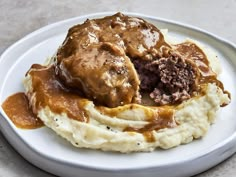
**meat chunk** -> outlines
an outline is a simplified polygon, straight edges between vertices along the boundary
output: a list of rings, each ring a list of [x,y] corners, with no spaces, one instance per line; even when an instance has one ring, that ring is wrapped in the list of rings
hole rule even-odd
[[[151,92],[150,97],[159,105],[163,105],[177,103],[190,98],[192,92],[196,89],[199,73],[193,61],[186,59],[184,59],[179,55],[171,51],[169,57],[161,58],[154,61],[146,61],[146,62],[139,60],[134,60],[133,62],[138,73],[141,81],[141,86],[140,84],[141,91],[146,92]]]
[[[75,88],[83,92],[86,97],[93,100],[97,103],[110,107],[114,107],[138,101],[139,95],[139,84],[140,84],[137,73],[135,70],[133,65],[130,60],[125,54],[122,48],[119,47],[110,43],[103,43],[91,45],[85,49],[80,51],[80,52],[63,59],[57,66],[57,70],[60,77],[66,85],[70,87]]]
[[[141,91],[145,92],[149,92],[153,91],[153,90],[158,83],[159,82],[159,78],[158,65],[156,64],[150,64],[153,62],[151,61],[136,59],[132,61],[134,65],[136,70],[138,73],[140,81],[141,82],[140,87]]]
[[[189,60],[185,60],[180,57],[181,56],[175,55],[173,55],[168,58],[162,58],[158,61],[151,63],[155,65],[155,62],[158,66],[158,70],[160,79],[158,85],[150,95],[151,98],[157,103],[161,105],[172,103],[180,102],[189,98],[190,98],[192,91],[194,91],[197,84],[197,77],[198,73],[194,66],[194,63]]]

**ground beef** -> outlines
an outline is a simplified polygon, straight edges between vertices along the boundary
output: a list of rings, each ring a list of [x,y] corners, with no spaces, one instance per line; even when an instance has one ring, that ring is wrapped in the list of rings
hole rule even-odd
[[[156,69],[154,68],[159,66],[155,65],[150,65],[150,61],[135,59],[137,60],[133,60],[133,63],[135,67],[137,72],[138,72],[139,78],[141,83],[140,86],[141,91],[148,92],[154,91],[153,90],[158,83],[159,81],[159,74],[157,68]]]
[[[157,59],[153,61],[143,61],[137,59],[133,61],[135,67],[139,75],[141,83],[140,87],[142,92],[146,92],[150,93],[150,97],[159,105],[163,105],[177,103],[187,99],[191,96],[192,92],[196,89],[196,81],[198,73],[194,64],[194,63],[189,60],[185,59],[178,55],[171,51],[169,57]]]

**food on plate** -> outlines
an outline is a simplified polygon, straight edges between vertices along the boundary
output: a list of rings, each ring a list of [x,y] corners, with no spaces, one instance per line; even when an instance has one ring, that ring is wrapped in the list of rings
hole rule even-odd
[[[218,78],[220,71],[220,63],[215,53],[196,41],[188,40],[178,43],[168,35],[167,30],[160,30],[152,24],[138,17],[130,17],[117,12],[117,14],[98,19],[87,20],[82,24],[76,25],[70,28],[64,42],[46,64],[33,64],[27,73],[24,80],[25,94],[28,99],[31,110],[44,124],[69,141],[76,147],[99,149],[107,151],[131,152],[136,151],[151,151],[158,147],[166,149],[190,142],[205,135],[210,126],[214,121],[218,109],[230,103],[230,93],[225,90],[222,83]],[[7,99],[2,106],[7,114]]]

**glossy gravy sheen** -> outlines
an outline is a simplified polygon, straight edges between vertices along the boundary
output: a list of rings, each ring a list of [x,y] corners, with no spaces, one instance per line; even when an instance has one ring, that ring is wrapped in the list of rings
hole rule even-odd
[[[174,46],[173,47],[179,54],[185,58],[190,59],[195,63],[197,67],[200,72],[200,78],[198,79],[198,83],[199,89],[197,90],[199,94],[203,92],[204,92],[204,86],[209,83],[215,83],[224,93],[228,95],[229,98],[231,98],[231,96],[229,92],[225,90],[222,82],[217,79],[217,77],[216,73],[213,72],[209,65],[209,62],[206,55],[204,53],[196,44],[189,42],[185,42]],[[227,105],[221,105],[222,107]]]
[[[152,132],[153,130],[157,131],[164,128],[172,128],[177,126],[177,123],[174,118],[174,109],[170,108],[164,108],[160,107],[155,109],[155,113],[152,118],[148,124],[141,128],[138,128],[128,127],[123,131],[130,131],[143,133],[144,136],[148,142],[154,142],[155,140],[155,138]]]
[[[27,98],[24,93],[20,93],[22,92],[11,95],[7,98],[3,104],[2,107],[7,115],[11,120],[18,128],[29,129],[39,128],[43,126],[44,125],[42,121],[33,113],[29,105],[28,99]]]
[[[51,110],[53,112],[59,114],[66,113],[68,117],[82,122],[88,122],[89,118],[84,110],[84,106],[86,105],[87,101],[88,100],[81,97],[80,97],[78,93],[76,93],[69,89],[65,88],[55,75],[55,70],[54,66],[44,67],[46,66],[37,65],[33,65],[31,69],[28,74],[31,75],[33,88],[33,92],[36,93],[35,96],[37,101],[35,106],[36,110],[34,110],[36,114],[42,108],[44,108],[48,106]],[[33,69],[36,68],[35,70]]]
[[[151,59],[154,57],[159,55],[162,51],[160,51],[163,46],[169,47],[165,40],[163,35],[157,27],[147,22],[140,18],[134,17],[129,17],[118,12],[117,14],[99,19],[95,19],[87,20],[82,24],[75,25],[69,30],[65,40],[62,45],[57,54],[57,58],[59,63],[65,58],[72,56],[81,52],[90,45],[97,44],[103,42],[107,42],[111,43],[120,47],[125,51],[126,55],[132,58],[137,57],[145,59]]]

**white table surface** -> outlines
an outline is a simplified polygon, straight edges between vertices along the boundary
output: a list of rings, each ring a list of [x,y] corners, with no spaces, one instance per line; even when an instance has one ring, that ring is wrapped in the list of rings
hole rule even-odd
[[[8,47],[18,40],[34,30],[44,26],[64,19],[96,12],[117,11],[136,12],[178,21],[184,23],[190,24],[201,28],[218,35],[232,42],[236,43],[236,0],[153,0],[66,0],[62,1],[56,0],[32,0],[28,1],[18,0],[0,0],[0,54]],[[0,177],[51,177],[55,176],[43,171],[32,165],[21,157],[8,143],[7,141],[0,132]],[[196,175],[198,177],[213,177],[217,176],[224,177],[236,177],[236,155],[234,155],[215,167],[203,173]]]

